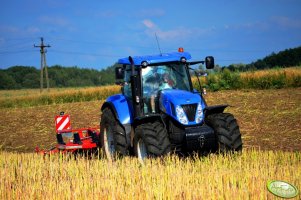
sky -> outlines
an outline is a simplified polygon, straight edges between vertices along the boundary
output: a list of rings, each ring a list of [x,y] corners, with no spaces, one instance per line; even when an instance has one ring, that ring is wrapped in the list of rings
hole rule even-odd
[[[162,52],[176,52],[180,46],[192,55],[192,60],[202,60],[209,55],[214,56],[216,64],[223,66],[235,63],[249,63],[265,57],[273,52],[278,52],[285,49],[301,46],[301,0],[213,0],[209,1],[195,0],[180,1],[176,0],[113,0],[109,1],[99,0],[80,1],[76,0],[0,0],[0,70],[16,65],[40,67],[40,49],[33,46],[40,45],[40,38],[44,37],[44,44],[52,46],[47,51],[46,57],[47,65],[76,66],[83,68],[103,69],[114,64],[120,58],[132,56],[158,54]],[[159,48],[157,44],[156,35],[159,42]]]

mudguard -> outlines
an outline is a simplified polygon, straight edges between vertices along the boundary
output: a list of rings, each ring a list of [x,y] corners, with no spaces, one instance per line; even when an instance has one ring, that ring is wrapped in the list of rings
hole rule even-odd
[[[226,105],[221,105],[209,106],[204,109],[204,113],[205,119],[208,115],[212,114],[217,113],[223,113],[225,108],[229,106],[230,105],[224,104]]]
[[[118,95],[114,95],[107,98],[105,103],[102,105],[101,110],[103,110],[108,107],[112,110],[116,118],[122,125],[127,124],[131,124],[132,122],[133,121],[131,112],[127,101],[124,95],[120,94],[116,94]]]
[[[162,122],[162,125],[163,123],[165,127],[165,125],[164,120],[163,120],[161,115],[159,114],[149,114],[151,115],[146,115],[142,117],[138,117],[134,119],[134,121],[133,126],[135,127],[140,124],[147,123],[149,121],[153,121],[157,120]]]

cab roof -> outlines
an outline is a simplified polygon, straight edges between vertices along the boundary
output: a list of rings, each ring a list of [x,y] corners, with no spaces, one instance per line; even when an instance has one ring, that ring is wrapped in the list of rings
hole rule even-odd
[[[157,55],[136,56],[132,57],[135,65],[141,65],[143,61],[144,62],[147,62],[148,65],[159,63],[170,62],[181,61],[182,58],[186,58],[186,60],[192,59],[190,53],[186,52],[174,52],[172,53],[165,53]],[[118,64],[123,64],[130,65],[129,57],[125,57],[127,58],[122,58],[118,60]]]

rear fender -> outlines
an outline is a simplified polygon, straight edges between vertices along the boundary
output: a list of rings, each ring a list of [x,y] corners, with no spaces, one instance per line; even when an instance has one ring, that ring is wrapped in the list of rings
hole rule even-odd
[[[102,104],[101,111],[102,111],[107,108],[109,108],[113,113],[115,118],[122,128],[123,128],[126,135],[127,144],[130,144],[130,134],[131,130],[132,116],[129,108],[128,103],[123,95],[115,95],[110,97],[109,97],[103,105]]]
[[[120,123],[121,124],[127,124],[132,123],[132,116],[128,103],[126,99],[123,95],[119,94],[118,95],[114,95],[109,97],[103,105],[102,104],[101,110],[102,112],[105,108],[109,107],[112,111],[113,112],[115,117]]]

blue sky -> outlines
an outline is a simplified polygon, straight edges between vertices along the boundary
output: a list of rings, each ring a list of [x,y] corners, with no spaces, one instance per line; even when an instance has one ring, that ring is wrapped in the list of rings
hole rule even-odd
[[[214,0],[210,1],[192,0],[181,1],[175,0],[160,1],[156,0],[113,0],[109,1],[97,0],[84,1],[72,0],[0,0],[0,68],[7,68],[15,65],[19,65],[40,67],[40,56],[39,49],[32,46],[40,44],[40,37],[44,37],[45,44],[51,45],[47,53],[47,65],[77,66],[85,68],[102,69],[115,63],[119,58],[134,55],[155,54],[159,53],[155,36],[157,34],[162,52],[168,52],[177,51],[178,47],[184,47],[185,51],[190,52],[194,60],[199,60],[208,55],[214,56],[217,64],[224,66],[233,63],[249,63],[272,53],[289,48],[293,48],[301,45],[301,0]]]

